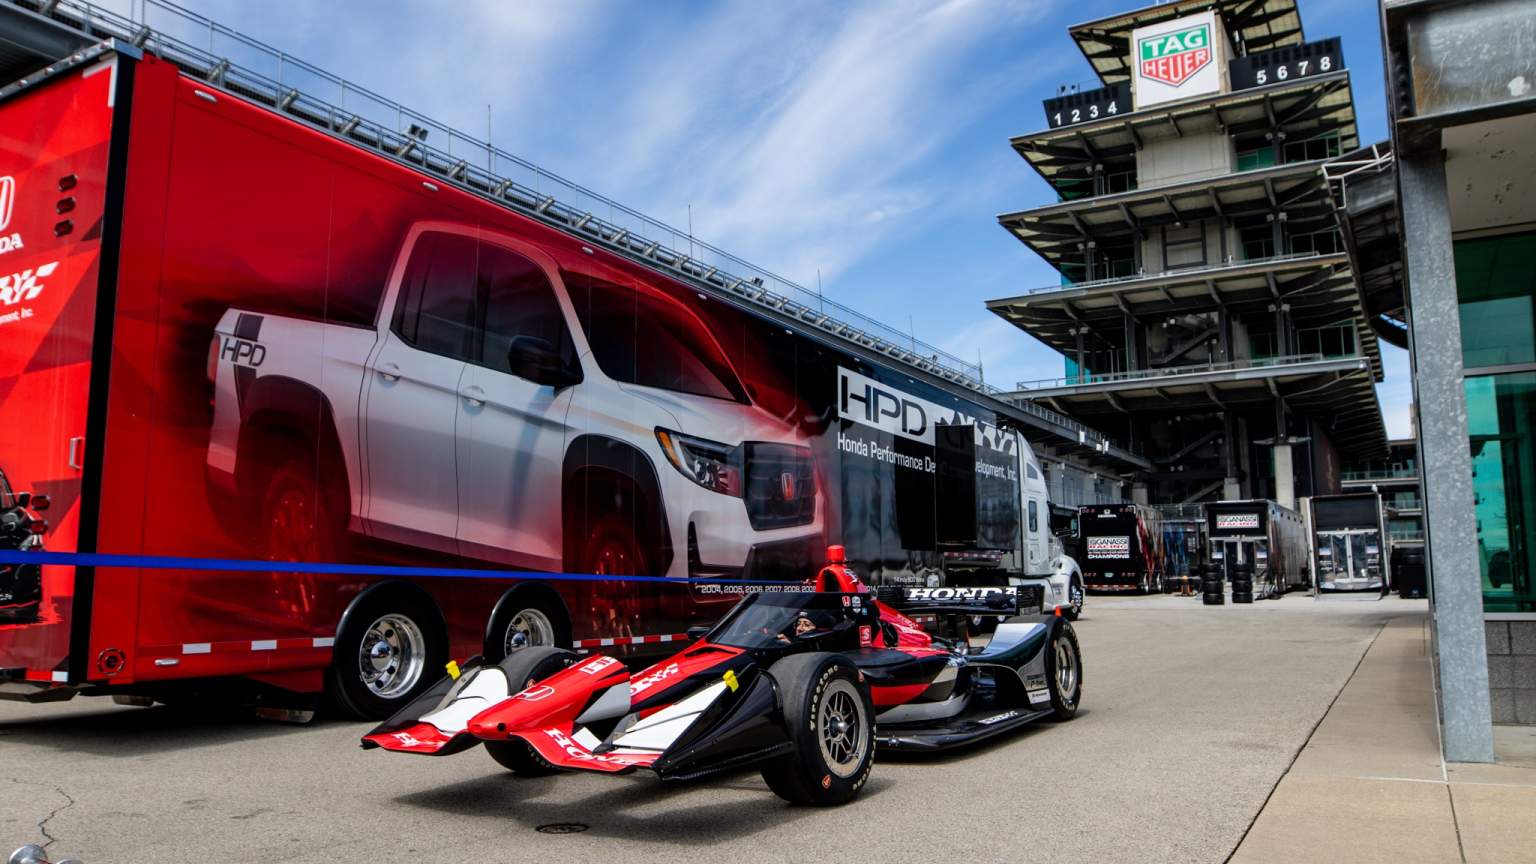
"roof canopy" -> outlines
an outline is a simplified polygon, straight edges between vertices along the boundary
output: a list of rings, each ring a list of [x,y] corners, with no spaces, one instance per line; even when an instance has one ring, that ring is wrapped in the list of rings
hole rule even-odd
[[[1304,42],[1304,37],[1296,0],[1177,0],[1073,26],[1069,32],[1102,81],[1109,84],[1131,80],[1131,34],[1135,29],[1213,9],[1217,10],[1231,38],[1242,45],[1246,54]]]
[[[1053,186],[1090,177],[1096,166],[1109,173],[1135,168],[1137,151],[1149,142],[1220,130],[1231,137],[1279,130],[1292,143],[1330,134],[1339,135],[1341,151],[1347,152],[1360,146],[1348,72],[1343,70],[1270,85],[1104,117],[1098,120],[1011,138],[1012,146]]]
[[[1358,459],[1386,455],[1386,435],[1370,365],[1364,358],[1325,358],[1314,356],[1265,365],[1202,366],[1103,376],[1097,381],[1032,388],[1012,394],[1014,399],[1039,401],[1084,417],[1119,413],[1214,412],[1273,403],[1277,399],[1328,426],[1334,442],[1345,454]]]

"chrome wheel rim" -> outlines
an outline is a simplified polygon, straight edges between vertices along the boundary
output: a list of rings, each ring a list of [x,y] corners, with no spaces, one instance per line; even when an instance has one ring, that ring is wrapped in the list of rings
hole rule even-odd
[[[410,691],[420,681],[425,664],[426,642],[423,632],[415,622],[402,615],[392,613],[381,616],[370,625],[360,644],[358,658],[360,678],[370,691],[381,698],[395,699]]]
[[[1067,638],[1059,637],[1055,640],[1055,677],[1059,696],[1064,703],[1069,706],[1075,702],[1075,691],[1079,672],[1076,660],[1076,653],[1071,642]]]
[[[833,680],[824,693],[819,707],[817,721],[818,737],[822,758],[832,773],[845,778],[855,774],[862,760],[867,730],[864,706],[855,687],[845,679]]]
[[[503,641],[504,652],[508,654],[521,648],[537,646],[552,646],[555,642],[553,623],[546,614],[536,608],[525,608],[513,615],[508,624]]]
[[[1080,612],[1084,604],[1084,593],[1082,587],[1073,581],[1070,588],[1070,605],[1075,612]]]

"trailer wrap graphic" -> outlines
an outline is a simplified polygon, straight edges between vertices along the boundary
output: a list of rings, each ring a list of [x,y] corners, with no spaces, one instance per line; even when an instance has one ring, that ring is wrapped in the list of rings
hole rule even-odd
[[[1087,539],[1087,558],[1091,560],[1129,560],[1131,553],[1131,545],[1129,536],[1108,537],[1096,536]]]
[[[712,580],[799,581],[815,571],[829,542],[844,544],[852,567],[871,582],[924,582],[939,574],[949,550],[1022,550],[1021,445],[991,410],[600,250],[461,191],[426,183],[409,169],[222,93],[213,100],[164,62],[136,62],[119,280],[99,288],[115,301],[104,439],[79,445],[100,450],[103,513],[94,548],[104,554],[423,568],[405,581],[426,591],[442,611],[452,657],[482,653],[488,618],[510,588],[543,572],[613,577],[555,582],[538,596],[561,640],[672,634],[716,617],[735,599]],[[0,107],[3,125],[37,137],[15,151],[9,139],[0,175],[15,178],[15,214],[6,230],[23,235],[25,251],[0,254],[0,274],[62,261],[32,302],[36,316],[4,327],[6,447],[1,465],[21,487],[77,495],[81,471],[67,468],[71,438],[82,435],[91,352],[97,234],[87,213],[101,209],[110,116],[105,75],[45,86]],[[379,577],[286,567],[260,572],[100,567],[97,571],[90,657],[120,649],[117,681],[239,673],[306,690],[317,683],[281,675],[324,668],[344,609]],[[74,233],[53,242],[58,177],[76,176]],[[96,162],[60,164],[49,130]],[[48,549],[73,550],[68,520],[49,529]],[[100,102],[98,129],[62,99]],[[440,577],[454,570],[508,572],[508,580]],[[59,584],[44,608],[67,611],[68,584]],[[20,374],[69,360],[67,377]],[[181,647],[228,644],[248,650],[182,653]]]
[[[110,89],[115,74],[110,62],[70,71],[44,87],[16,95],[0,106],[0,334],[0,468],[12,490],[50,496],[44,550],[70,553],[77,549],[98,275],[112,118]],[[41,588],[44,601],[34,615],[0,618],[0,666],[25,668],[28,677],[63,676],[75,596],[73,567],[43,566]],[[0,579],[7,579],[16,569],[5,564]]]
[[[1249,513],[1217,513],[1216,518],[1216,528],[1221,531],[1254,530],[1260,528],[1260,515],[1256,512]]]

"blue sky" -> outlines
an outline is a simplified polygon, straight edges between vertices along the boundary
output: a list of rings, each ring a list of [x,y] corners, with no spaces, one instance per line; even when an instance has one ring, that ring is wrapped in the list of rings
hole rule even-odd
[[[692,229],[695,235],[807,286],[821,282],[826,295],[967,359],[980,358],[991,384],[1062,375],[1061,356],[984,310],[983,301],[1057,282],[1055,272],[998,226],[994,216],[1055,200],[1047,186],[1009,146],[1008,137],[1046,126],[1041,102],[1061,84],[1092,81],[1092,71],[1066,33],[1067,26],[1146,4],[1128,0],[1039,0],[688,2],[681,0],[462,0],[451,4],[348,0],[327,2],[183,0],[194,10],[447,123],[479,132],[491,105],[491,131],[498,146],[667,222]],[[1377,9],[1375,0],[1299,0],[1308,37],[1341,36],[1352,77],[1363,143],[1386,135]],[[1407,354],[1385,345],[1387,380],[1379,392],[1391,436],[1409,434]]]

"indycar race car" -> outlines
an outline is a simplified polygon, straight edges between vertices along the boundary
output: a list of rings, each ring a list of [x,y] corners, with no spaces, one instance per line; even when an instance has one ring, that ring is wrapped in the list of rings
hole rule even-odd
[[[833,546],[830,563],[805,590],[748,594],[707,632],[679,653],[634,675],[610,655],[585,656],[549,646],[519,649],[497,664],[471,660],[363,738],[362,747],[434,755],[458,753],[482,743],[495,761],[521,775],[539,775],[570,769],[619,774],[646,767],[665,779],[684,779],[756,764],[771,790],[792,804],[829,805],[852,801],[869,777],[874,749],[935,750],[972,743],[1041,718],[1070,719],[1081,697],[1082,671],[1077,640],[1071,624],[1059,615],[1019,615],[1019,588],[884,588],[872,593],[843,566]],[[1007,615],[984,647],[934,637],[896,607],[939,616]],[[1040,608],[1039,588],[1032,588],[1026,606]]]

